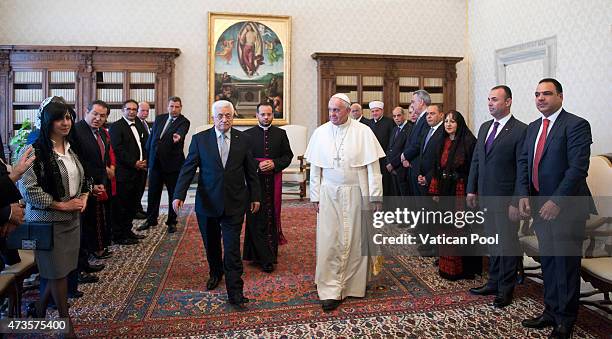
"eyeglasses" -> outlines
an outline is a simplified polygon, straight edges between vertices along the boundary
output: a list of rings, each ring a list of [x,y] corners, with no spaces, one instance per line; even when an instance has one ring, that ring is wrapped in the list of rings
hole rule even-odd
[[[233,116],[231,113],[227,113],[229,114],[219,114],[215,115],[215,118],[218,120],[223,120],[224,118],[228,120],[231,120]]]
[[[124,108],[124,110],[129,111],[137,111],[137,109],[135,108],[126,108],[128,107]]]

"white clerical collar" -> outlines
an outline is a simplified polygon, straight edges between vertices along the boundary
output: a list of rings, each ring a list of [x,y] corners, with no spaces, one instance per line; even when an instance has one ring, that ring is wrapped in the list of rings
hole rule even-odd
[[[258,126],[264,130],[265,131],[267,131],[272,125],[270,124],[269,126],[265,126],[261,125],[258,121]]]
[[[222,134],[226,134],[224,135],[229,139],[231,135],[231,128],[229,129],[224,133],[220,131],[216,128],[215,127],[216,137],[219,138]]]

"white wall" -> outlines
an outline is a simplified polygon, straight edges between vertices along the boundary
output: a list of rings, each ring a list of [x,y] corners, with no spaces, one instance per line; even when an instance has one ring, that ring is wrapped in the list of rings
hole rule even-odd
[[[495,50],[554,36],[557,36],[557,62],[556,77],[564,87],[564,108],[587,119],[591,125],[594,143],[591,150],[593,155],[612,152],[612,117],[610,113],[612,92],[612,3],[608,0],[573,1],[565,0],[548,0],[534,1],[524,0],[506,1],[470,0],[468,4],[468,26],[471,95],[470,100],[470,110],[473,114],[474,128],[490,118],[487,107],[487,96],[490,88],[496,85],[495,68]],[[533,97],[533,93],[537,85],[537,80],[525,87],[513,88],[514,99],[515,113],[529,118],[529,122],[538,116]],[[513,79],[508,80],[520,84],[522,74],[526,77],[542,78],[542,74],[532,74],[543,68],[537,66],[537,61],[518,66]],[[532,110],[527,113],[521,110]]]
[[[317,0],[300,1],[294,0],[243,1],[195,0],[116,0],[94,1],[61,0],[49,1],[22,0],[1,0],[0,5],[0,44],[33,44],[171,47],[180,48],[182,54],[176,61],[175,94],[181,96],[184,104],[183,112],[195,126],[205,123],[207,108],[207,50],[208,32],[207,11],[224,12],[287,15],[292,16],[291,123],[309,126],[310,134],[317,125],[317,80],[316,62],[309,56],[315,52],[342,52],[450,56],[463,56],[466,46],[466,2],[462,0]],[[459,64],[457,103],[460,111],[467,111],[467,65]]]

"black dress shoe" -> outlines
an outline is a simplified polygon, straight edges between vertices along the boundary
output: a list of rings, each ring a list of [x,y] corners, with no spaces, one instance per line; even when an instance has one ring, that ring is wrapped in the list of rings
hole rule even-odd
[[[91,253],[91,256],[96,259],[104,259],[108,258],[112,256],[112,252],[107,249],[105,249],[103,253],[99,255],[94,252]]]
[[[140,219],[138,220],[147,219],[147,214],[142,211],[140,211],[135,214],[134,219]]]
[[[497,308],[503,308],[511,304],[513,299],[512,296],[512,294],[508,294],[506,295],[496,296],[494,300],[492,305]]]
[[[241,298],[237,300],[230,299],[229,302],[231,305],[239,309],[244,309],[247,307],[244,305],[250,301],[248,298],[244,297]]]
[[[139,240],[137,239],[142,239],[146,238],[146,236],[141,234],[137,234],[133,232],[130,231],[127,235],[128,238],[134,239]]]
[[[89,265],[83,268],[83,271],[87,273],[93,273],[98,272],[104,269],[106,265],[102,264],[97,264],[99,265],[93,264],[89,264]]]
[[[327,311],[325,312],[336,310],[334,309],[338,308],[342,301],[343,300],[327,299],[326,300],[322,300],[321,303],[323,311]]]
[[[177,230],[177,228],[175,224],[171,224],[169,225],[168,226],[168,233],[175,233]]]
[[[273,264],[269,263],[267,263],[262,265],[262,271],[268,273],[272,273],[274,271],[274,267]]]
[[[220,276],[211,276],[208,280],[206,284],[207,291],[208,290],[212,290],[216,288],[219,284],[221,280],[222,277]]]
[[[469,289],[469,292],[474,295],[479,295],[483,296],[490,295],[496,295],[498,291],[495,289],[490,287],[486,284],[479,287]]]
[[[82,297],[84,296],[84,292],[80,291],[76,290],[78,291],[76,291],[72,293],[68,293],[68,297],[71,298],[77,299]]]
[[[549,334],[548,338],[551,339],[570,339],[573,331],[573,326],[567,327],[569,326],[562,325],[558,325],[554,327],[553,331]]]
[[[115,244],[124,245],[132,245],[139,244],[139,241],[135,239],[129,238],[120,238],[120,239],[113,240]]]
[[[89,283],[95,283],[99,281],[99,278],[96,276],[95,275],[84,272],[81,272],[78,277],[78,283],[84,284]]]
[[[535,318],[527,319],[526,319],[522,321],[521,325],[528,328],[541,329],[548,327],[555,326],[555,322],[544,315],[541,315]]]
[[[137,231],[143,231],[148,230],[151,226],[148,224],[146,223],[136,228]]]

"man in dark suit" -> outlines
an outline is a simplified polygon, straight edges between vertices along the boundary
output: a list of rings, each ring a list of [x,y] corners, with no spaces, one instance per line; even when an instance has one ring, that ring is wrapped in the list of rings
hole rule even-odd
[[[444,128],[443,124],[444,114],[438,104],[433,104],[427,107],[427,114],[425,118],[428,126],[427,131],[422,139],[419,147],[420,151],[417,161],[413,162],[414,169],[418,186],[418,196],[427,196],[429,188],[432,178],[436,162],[440,156],[439,150],[444,140]],[[437,256],[437,248],[428,243],[419,245],[418,250],[422,256]],[[434,210],[434,203],[429,199],[422,198],[416,201],[417,208],[422,207],[428,210]],[[417,232],[421,234],[433,235],[432,225],[428,224],[419,225]]]
[[[0,196],[0,270],[4,269],[4,264],[11,265],[19,262],[20,260],[17,250],[10,250],[6,248],[6,237],[10,233],[20,224],[24,222],[24,206],[19,203],[21,195],[16,185],[17,180],[19,180],[28,167],[33,163],[35,156],[28,158],[33,151],[32,147],[24,152],[24,154],[12,168],[12,172],[8,172],[6,159],[4,157],[4,150],[1,135],[0,138],[0,175],[0,191],[3,192]]]
[[[274,268],[273,264],[277,262],[278,246],[287,242],[282,232],[280,220],[282,191],[282,171],[290,165],[293,155],[285,130],[272,125],[273,117],[273,108],[269,103],[257,105],[256,114],[259,124],[245,131],[250,137],[253,155],[257,163],[262,201],[260,210],[255,214],[247,213],[245,232],[243,258],[260,264],[264,272],[271,273]]]
[[[429,93],[424,90],[418,90],[413,93],[411,101],[411,106],[415,112],[418,112],[418,117],[415,124],[405,142],[400,158],[404,167],[408,168],[407,179],[412,194],[416,196],[420,195],[421,190],[419,187],[417,179],[418,175],[418,159],[421,151],[420,147],[422,140],[429,129],[426,119],[427,112],[427,108],[431,103],[431,99]]]
[[[596,213],[591,194],[586,182],[592,139],[590,125],[586,120],[562,109],[563,91],[561,84],[556,79],[546,78],[540,81],[535,92],[535,103],[542,117],[529,124],[517,170],[517,194],[520,198],[519,203],[519,211],[522,217],[533,217],[533,227],[537,235],[544,282],[544,297],[545,309],[540,316],[522,321],[524,327],[541,329],[550,326],[555,327],[548,338],[570,338],[577,317],[580,286],[580,266],[586,219],[590,213]]]
[[[107,168],[111,166],[110,153],[110,141],[102,127],[110,108],[104,101],[96,100],[90,104],[83,120],[76,123],[74,128],[75,138],[80,146],[79,159],[85,171],[85,175],[93,180],[93,187],[92,192],[89,196],[86,209],[81,216],[81,248],[79,252],[79,262],[78,267],[81,281],[92,281],[97,279],[87,277],[87,273],[99,272],[105,265],[92,265],[87,261],[90,254],[98,258],[110,258],[110,253],[106,248],[111,242],[107,226],[111,213],[110,208],[111,182]]]
[[[143,128],[145,132],[145,135],[147,142],[145,142],[145,148],[149,138],[150,133],[150,129],[147,121],[150,111],[150,105],[147,101],[143,101],[138,104],[137,119],[136,121],[141,123]],[[146,213],[143,207],[141,202],[138,208],[139,208],[136,214],[135,219],[146,219],[147,217]],[[141,187],[140,199],[142,200],[142,197],[146,188],[146,175],[145,180],[142,182]]]
[[[389,141],[392,135],[395,125],[392,120],[384,115],[384,103],[381,101],[371,101],[369,105],[372,115],[372,119],[369,126],[370,126],[383,150],[387,150],[389,145]],[[393,180],[390,172],[386,169],[387,157],[379,158],[379,163],[382,176],[383,192],[383,196],[394,196]]]
[[[482,295],[495,295],[493,306],[503,308],[511,303],[517,275],[517,267],[522,257],[518,256],[520,252],[518,240],[519,216],[516,201],[512,201],[515,189],[517,161],[522,151],[523,142],[527,126],[511,115],[512,95],[510,88],[504,85],[491,88],[488,98],[488,107],[493,119],[482,124],[478,133],[478,137],[470,169],[467,187],[467,205],[471,208],[476,208],[478,196],[481,210],[487,209],[487,217],[484,226],[488,236],[499,235],[500,243],[489,246],[489,275],[487,283],[480,287],[470,289],[471,294]]]
[[[406,119],[403,108],[401,107],[397,107],[393,109],[392,114],[395,125],[389,141],[388,149],[386,151],[386,157],[387,161],[386,166],[386,170],[391,174],[394,186],[394,190],[393,195],[398,196],[410,196],[410,191],[406,176],[407,169],[402,166],[401,161],[401,152],[402,154],[404,144],[410,133],[412,127],[412,123]]]
[[[145,133],[141,125],[135,122],[138,103],[131,99],[124,102],[122,111],[123,117],[112,124],[110,128],[111,143],[116,156],[116,169],[117,193],[116,198],[113,202],[113,239],[116,244],[129,245],[138,243],[137,239],[141,239],[145,236],[135,234],[132,230],[132,223],[140,202],[139,198],[140,186],[146,174],[147,166],[147,155],[144,149]]]
[[[366,125],[370,126],[372,120],[367,118],[362,115],[362,107],[359,103],[355,103],[351,105],[350,109],[351,109],[350,113],[352,118],[355,120],[360,122]]]
[[[419,158],[417,170],[417,180],[419,187],[420,194],[418,195],[424,196],[428,194],[429,185],[431,181],[434,168],[437,158],[441,155],[438,151],[444,139],[444,127],[443,125],[444,113],[438,104],[433,104],[428,106],[426,120],[428,127],[427,131],[421,141]]]
[[[240,248],[240,236],[245,212],[249,209],[251,213],[256,213],[260,206],[260,186],[257,174],[257,166],[251,152],[250,137],[232,127],[235,110],[230,101],[218,100],[212,106],[215,127],[194,135],[190,145],[188,155],[179,176],[172,206],[177,213],[182,206],[189,186],[198,167],[199,175],[195,209],[201,234],[204,241],[210,272],[206,287],[208,291],[217,287],[224,274],[229,303],[243,309],[248,300],[243,293],[243,281],[241,277],[243,270]],[[222,257],[221,238],[223,236],[223,255]]]
[[[169,202],[172,199],[178,176],[185,159],[183,151],[185,138],[190,126],[190,121],[181,114],[182,102],[179,97],[173,96],[168,99],[168,113],[158,116],[155,120],[147,146],[149,171],[149,183],[147,217],[147,222],[138,230],[143,230],[157,225],[158,221],[160,202],[164,184],[168,192]],[[167,222],[168,232],[173,234],[176,230],[177,216],[173,209],[169,207]]]

